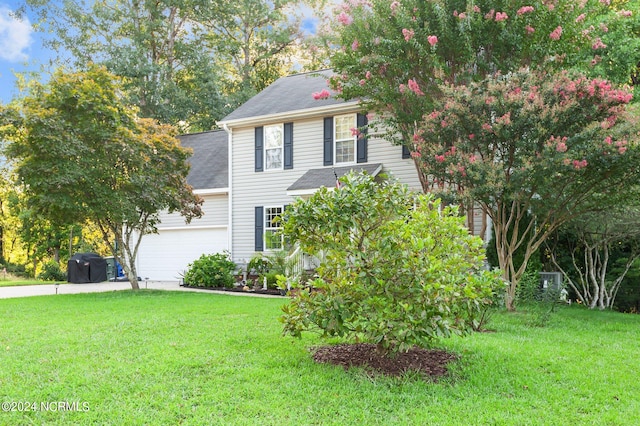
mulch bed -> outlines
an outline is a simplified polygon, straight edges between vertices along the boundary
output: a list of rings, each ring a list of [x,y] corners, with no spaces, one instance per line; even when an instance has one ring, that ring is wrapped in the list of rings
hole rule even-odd
[[[376,351],[376,345],[361,343],[359,344],[343,344],[319,347],[314,351],[313,358],[317,363],[327,363],[342,366],[346,369],[353,367],[363,367],[368,371],[390,376],[399,376],[409,371],[416,371],[432,379],[437,379],[447,374],[447,364],[457,359],[457,355],[441,350],[430,350],[415,347],[405,353],[399,353],[393,358],[383,356]]]

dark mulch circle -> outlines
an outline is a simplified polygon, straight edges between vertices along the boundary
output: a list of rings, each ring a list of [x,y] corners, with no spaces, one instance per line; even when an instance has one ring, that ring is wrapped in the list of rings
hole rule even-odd
[[[363,367],[368,371],[391,376],[398,376],[410,371],[416,371],[433,379],[447,375],[447,364],[457,359],[456,355],[442,350],[414,348],[405,353],[399,353],[393,358],[384,356],[376,351],[376,346],[372,344],[361,343],[359,344],[343,344],[319,347],[314,351],[313,358],[317,363],[327,363],[342,366],[346,369],[353,367]]]

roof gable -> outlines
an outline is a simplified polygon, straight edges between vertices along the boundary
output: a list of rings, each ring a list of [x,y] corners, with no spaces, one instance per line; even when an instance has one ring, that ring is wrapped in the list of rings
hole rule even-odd
[[[316,72],[296,74],[280,78],[220,121],[224,122],[284,113],[333,105],[344,104],[343,100],[332,97],[325,99],[314,99],[313,93],[329,90],[327,80],[335,73],[331,70],[314,71]]]
[[[187,177],[187,181],[195,190],[228,188],[228,134],[222,130],[215,130],[207,132],[181,135],[177,136],[183,147],[192,149],[193,153],[188,160],[191,166],[189,173]]]

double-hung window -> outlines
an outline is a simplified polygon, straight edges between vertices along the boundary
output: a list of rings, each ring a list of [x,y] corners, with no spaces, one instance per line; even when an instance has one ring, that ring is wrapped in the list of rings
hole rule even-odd
[[[264,246],[265,250],[280,250],[283,246],[282,236],[280,232],[282,228],[281,215],[282,217],[283,209],[282,205],[277,207],[265,207],[264,212],[265,227],[264,240]]]
[[[335,133],[335,164],[346,163],[355,163],[356,144],[357,134],[354,130],[356,127],[356,114],[348,114],[334,117]]]
[[[264,127],[264,148],[265,170],[281,170],[283,167],[283,129],[282,125],[270,125]]]

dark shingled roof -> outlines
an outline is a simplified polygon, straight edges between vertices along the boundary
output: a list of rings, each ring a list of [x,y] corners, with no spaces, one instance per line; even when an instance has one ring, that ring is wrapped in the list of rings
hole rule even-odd
[[[179,135],[178,137],[183,147],[192,149],[194,154],[188,159],[191,166],[190,171],[187,177],[187,182],[196,190],[226,188],[228,187],[228,134],[223,130],[215,130],[213,131],[191,134]]]
[[[322,70],[309,73],[296,74],[280,78],[221,120],[222,122],[247,118],[288,112],[344,103],[344,101],[333,97],[321,100],[315,100],[312,95],[323,90],[329,90],[327,80],[335,73],[331,70]]]
[[[357,172],[363,170],[372,175],[379,173],[382,168],[382,163],[373,163],[371,164],[355,165],[351,166],[335,167],[327,167],[319,169],[313,169],[308,171],[288,188],[287,191],[296,191],[316,189],[323,186],[329,188],[336,186],[336,176],[339,178],[353,170]]]

